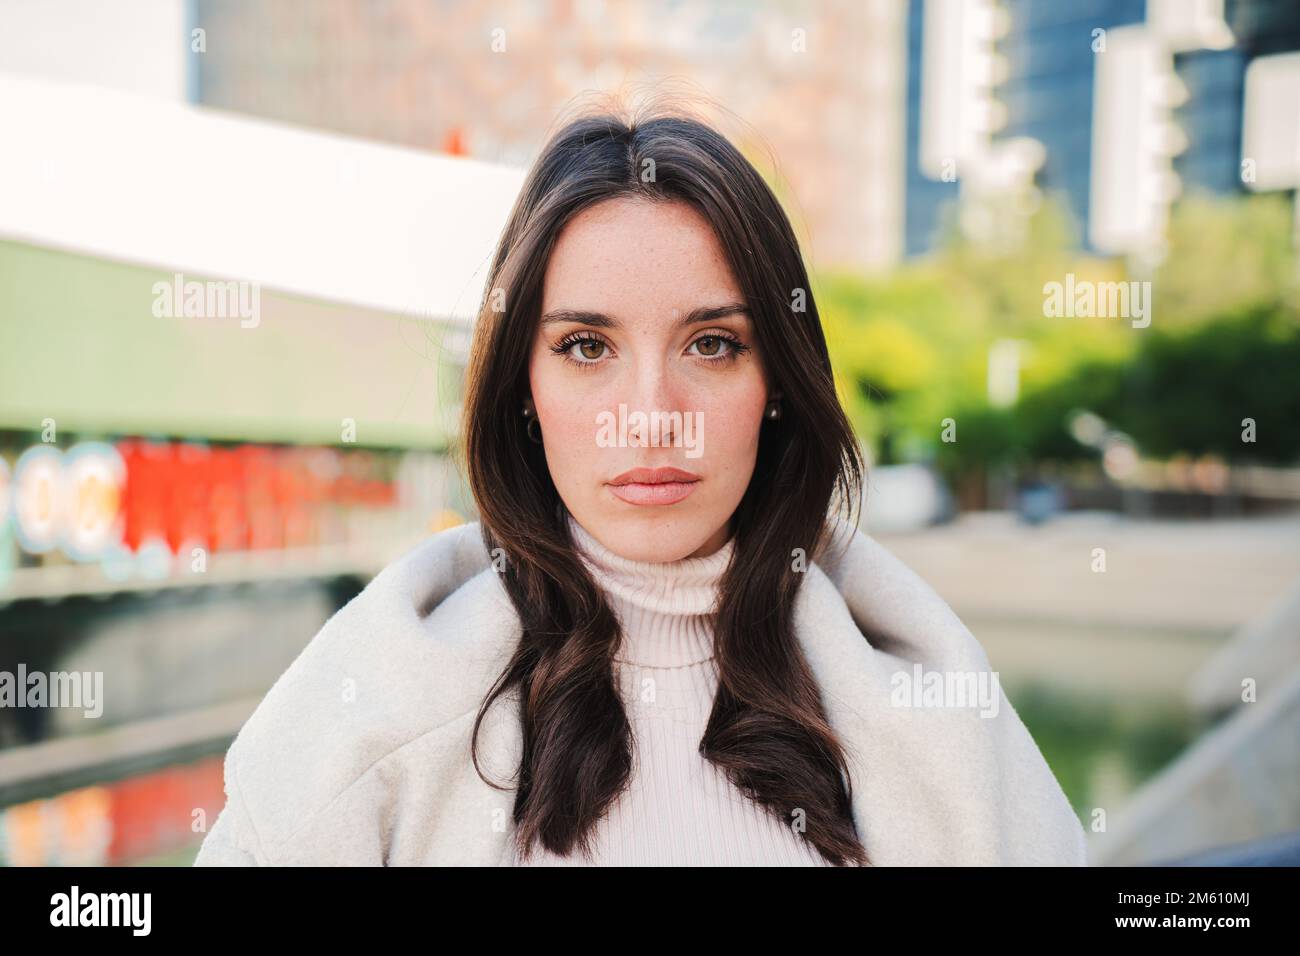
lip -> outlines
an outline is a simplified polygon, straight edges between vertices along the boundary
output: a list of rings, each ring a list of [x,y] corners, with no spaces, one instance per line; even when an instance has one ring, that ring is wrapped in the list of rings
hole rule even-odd
[[[636,468],[621,474],[607,483],[613,495],[628,503],[638,505],[668,505],[676,503],[691,495],[701,480],[698,475],[672,467],[656,468]]]

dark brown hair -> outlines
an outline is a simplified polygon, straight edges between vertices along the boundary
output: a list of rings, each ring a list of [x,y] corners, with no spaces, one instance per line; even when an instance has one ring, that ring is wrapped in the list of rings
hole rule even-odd
[[[864,465],[855,438],[837,397],[827,347],[798,243],[785,213],[760,174],[726,138],[705,122],[678,111],[628,119],[611,110],[570,120],[549,140],[527,176],[494,256],[471,347],[464,410],[464,462],[488,552],[504,549],[503,583],[522,624],[522,640],[477,713],[472,754],[478,771],[478,729],[492,701],[510,689],[518,689],[523,745],[514,814],[519,851],[529,854],[537,841],[553,853],[590,852],[593,826],[630,780],[633,740],[612,669],[620,624],[570,541],[564,506],[549,475],[541,445],[528,440],[520,406],[529,393],[528,362],[539,318],[544,270],[561,228],[582,209],[613,198],[688,202],[712,225],[748,305],[764,369],[782,397],[782,418],[764,421],[754,475],[732,519],[735,553],[723,576],[714,627],[719,685],[699,750],[745,794],[789,825],[796,810],[805,813],[802,836],[833,864],[867,862],[852,820],[848,773],[841,746],[826,718],[816,683],[793,632],[793,606],[803,575],[794,556],[812,561],[827,541],[833,501],[857,514]]]

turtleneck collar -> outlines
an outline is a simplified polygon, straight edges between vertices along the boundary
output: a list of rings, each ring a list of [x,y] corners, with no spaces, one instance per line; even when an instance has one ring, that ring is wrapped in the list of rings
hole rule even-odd
[[[734,536],[713,554],[660,563],[627,559],[610,551],[566,512],[571,535],[587,568],[603,591],[622,623],[623,641],[615,660],[640,666],[661,667],[683,666],[703,662],[713,656],[712,616],[722,577],[734,551]]]

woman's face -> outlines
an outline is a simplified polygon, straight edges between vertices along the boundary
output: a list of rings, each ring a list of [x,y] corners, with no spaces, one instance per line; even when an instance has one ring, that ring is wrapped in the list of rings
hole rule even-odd
[[[707,221],[688,204],[620,198],[599,203],[574,217],[560,233],[545,272],[541,315],[530,356],[529,379],[550,475],[571,515],[602,544],[627,559],[660,562],[710,554],[728,540],[730,519],[745,492],[754,468],[768,390],[747,305],[727,264],[723,250]],[[628,473],[634,469],[670,469],[686,473]]]

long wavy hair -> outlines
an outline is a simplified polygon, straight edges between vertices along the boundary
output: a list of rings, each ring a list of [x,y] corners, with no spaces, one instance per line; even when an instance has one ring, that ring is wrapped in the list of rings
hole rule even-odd
[[[545,267],[560,231],[575,214],[597,203],[621,197],[689,203],[712,225],[747,303],[765,368],[782,397],[782,417],[763,421],[754,475],[732,519],[735,551],[722,579],[713,625],[719,685],[698,751],[749,797],[788,825],[803,811],[802,837],[833,865],[868,863],[851,817],[851,786],[842,747],[826,717],[818,687],[793,631],[793,605],[803,577],[800,557],[811,561],[829,541],[833,505],[849,510],[856,527],[864,465],[854,434],[837,397],[825,338],[795,234],[779,202],[751,163],[713,126],[680,110],[639,117],[606,109],[570,120],[551,137],[526,177],[494,256],[471,347],[463,413],[465,467],[488,553],[505,550],[504,586],[523,626],[520,643],[478,710],[471,754],[481,778],[478,750],[479,727],[494,699],[517,688],[523,740],[514,811],[518,849],[526,857],[538,843],[557,855],[591,851],[594,826],[631,779],[633,737],[612,669],[620,623],[576,551],[540,444],[529,441],[520,408],[528,392],[528,359],[538,324]]]

